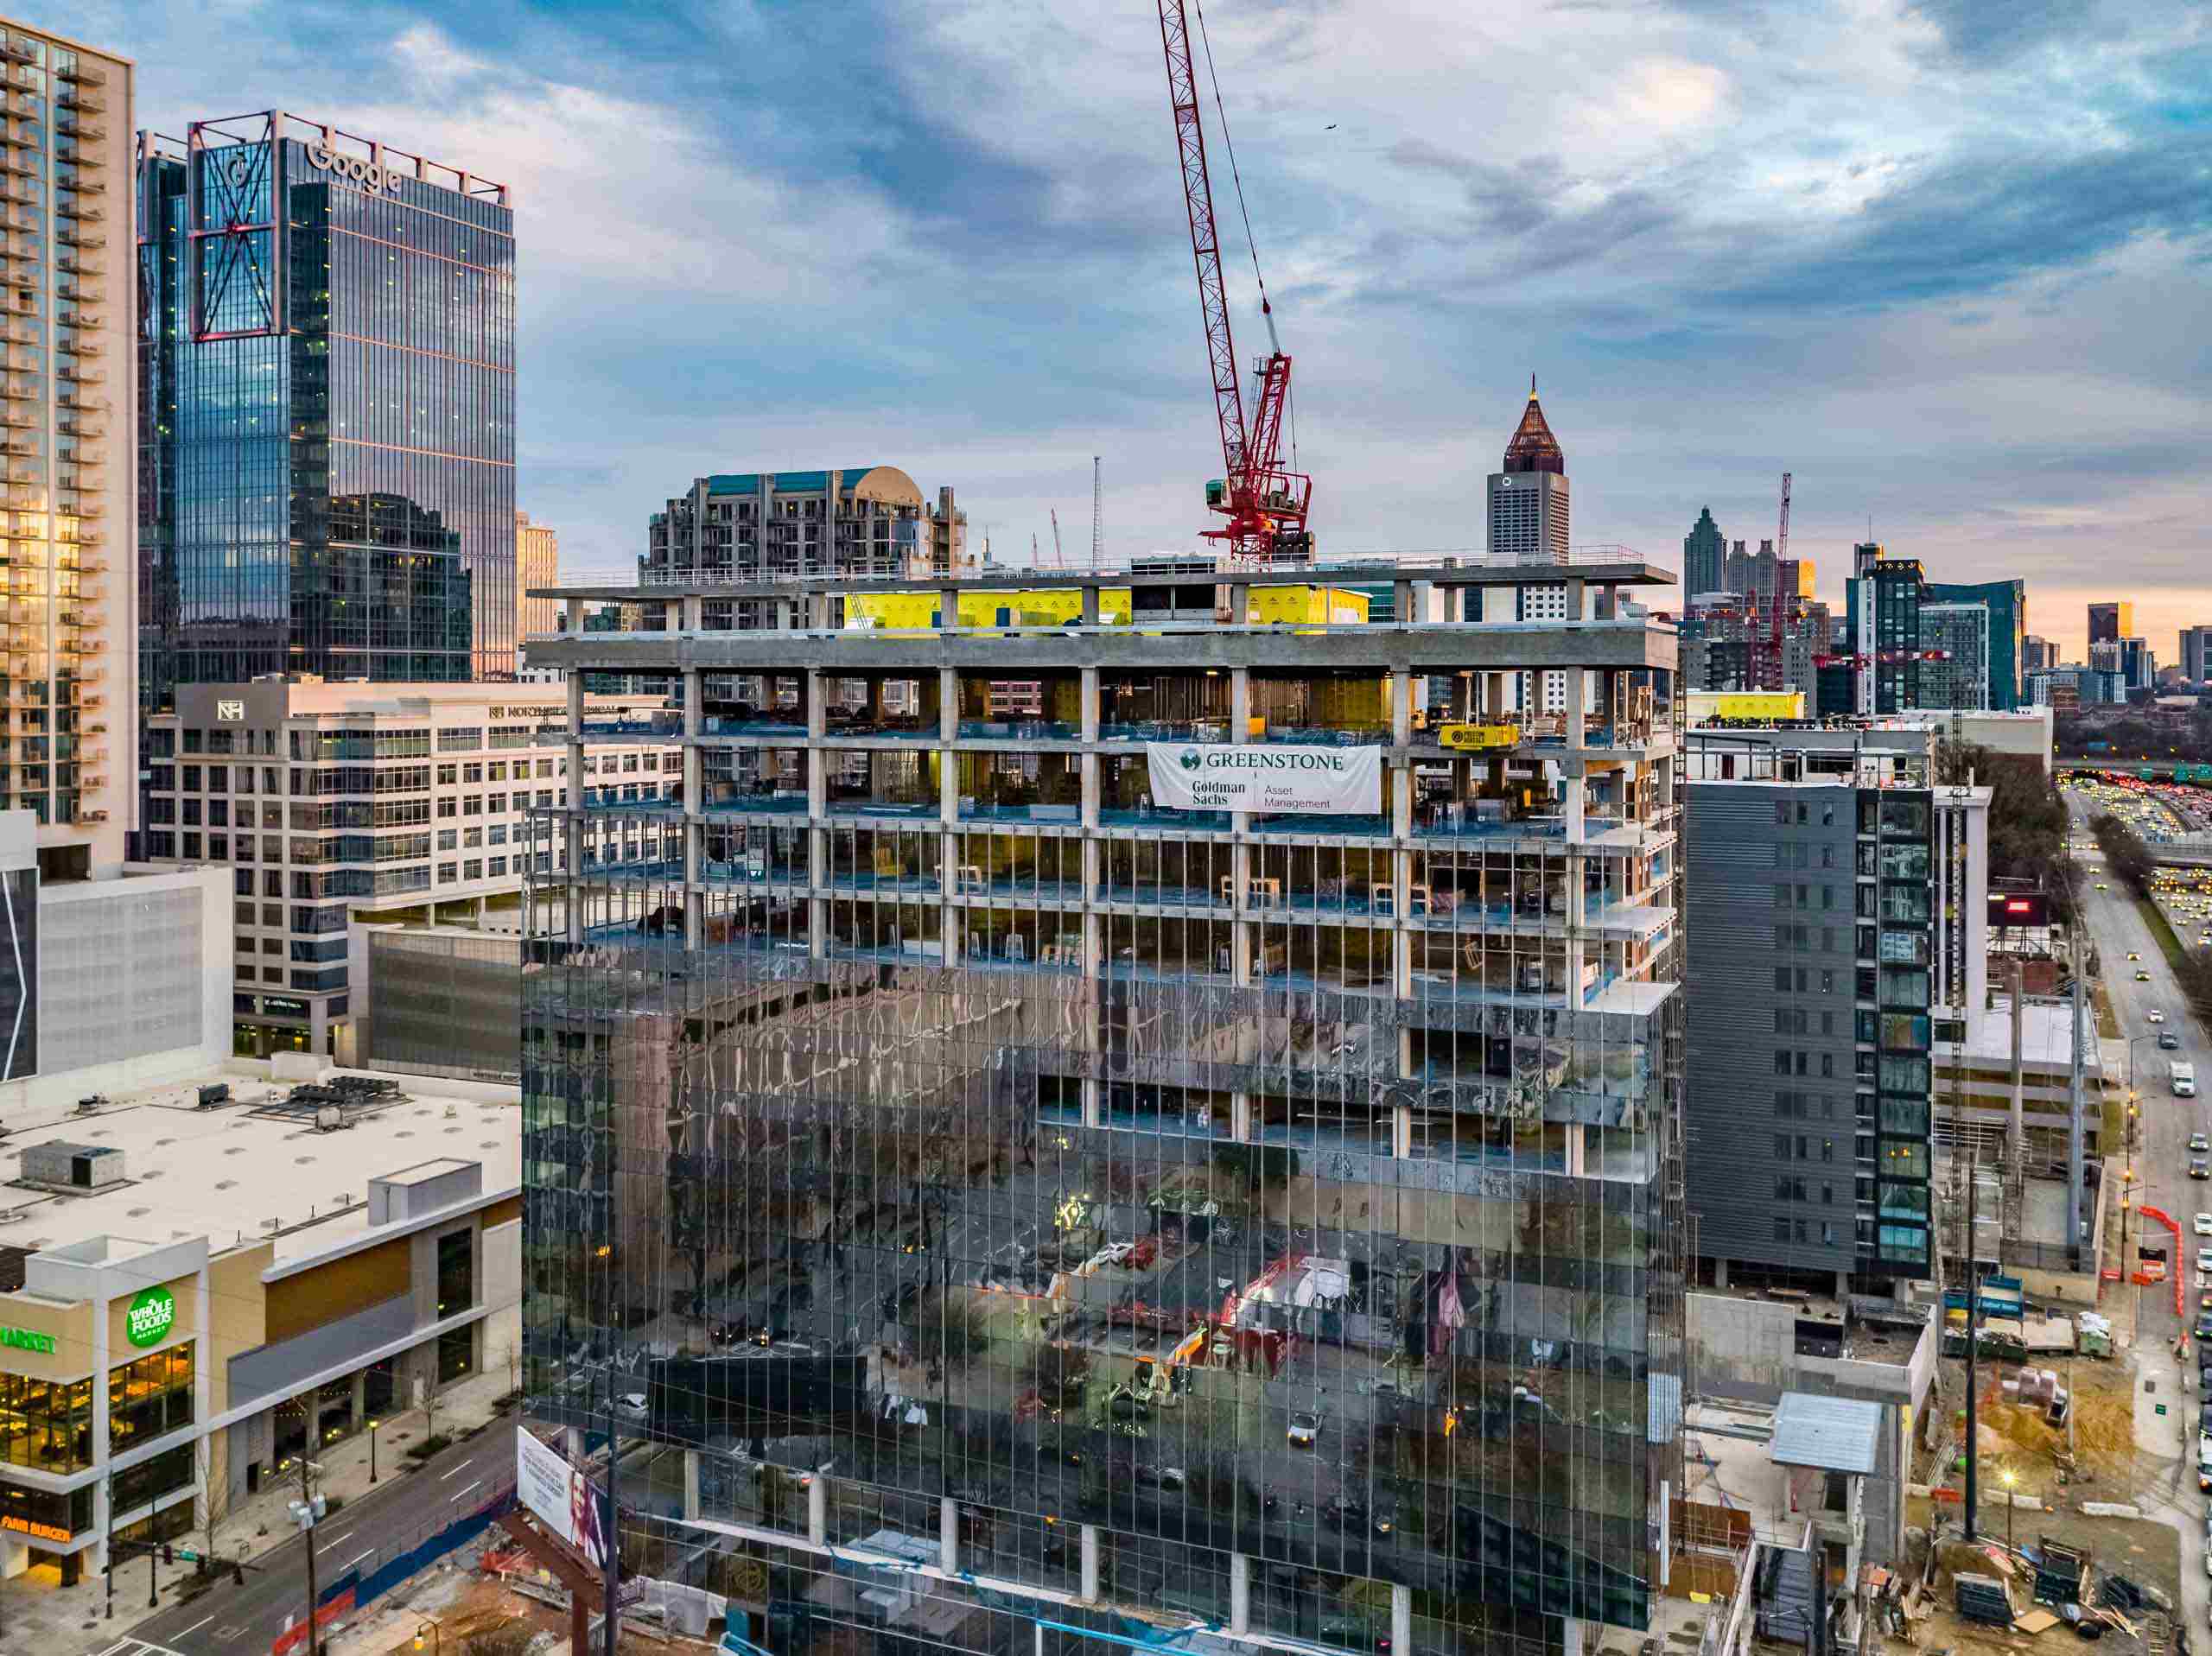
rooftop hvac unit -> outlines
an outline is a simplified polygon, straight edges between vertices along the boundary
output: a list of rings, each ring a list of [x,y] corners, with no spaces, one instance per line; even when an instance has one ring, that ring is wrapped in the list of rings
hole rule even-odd
[[[21,1177],[34,1183],[90,1190],[120,1183],[126,1178],[125,1158],[117,1146],[96,1146],[62,1141],[51,1141],[26,1148],[21,1154]]]

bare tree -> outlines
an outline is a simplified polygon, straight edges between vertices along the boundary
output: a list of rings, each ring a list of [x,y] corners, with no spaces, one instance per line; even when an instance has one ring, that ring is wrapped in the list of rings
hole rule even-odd
[[[226,1468],[218,1469],[213,1456],[214,1439],[211,1436],[202,1436],[194,1445],[194,1457],[202,1494],[197,1505],[195,1532],[202,1539],[201,1556],[211,1558],[220,1554],[219,1530],[232,1515],[233,1502]]]

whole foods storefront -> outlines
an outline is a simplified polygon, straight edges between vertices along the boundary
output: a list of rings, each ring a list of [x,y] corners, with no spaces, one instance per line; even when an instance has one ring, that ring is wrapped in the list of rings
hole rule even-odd
[[[156,1249],[104,1238],[27,1257],[22,1289],[0,1296],[0,1576],[49,1569],[62,1585],[73,1584],[100,1564],[107,1532],[169,1535],[190,1521],[195,1479],[193,1445],[207,1408],[200,1355],[208,1287],[205,1240]]]

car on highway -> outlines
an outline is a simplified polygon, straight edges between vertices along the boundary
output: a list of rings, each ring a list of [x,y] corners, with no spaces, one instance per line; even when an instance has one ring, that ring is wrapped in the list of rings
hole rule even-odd
[[[2153,1025],[2163,1024],[2165,1020],[2165,1015],[2162,1009],[2153,1008],[2145,1012],[2146,1020]]]
[[[1315,1443],[1320,1426],[1319,1416],[1312,1412],[1300,1412],[1290,1416],[1287,1431],[1287,1440],[1293,1447],[1312,1448]]]
[[[2212,1165],[2208,1165],[2207,1158],[2198,1157],[2191,1160],[2189,1165],[2189,1177],[2193,1179],[2202,1180],[2212,1177]]]
[[[2147,969],[2139,968],[2134,974],[2134,980],[2146,982],[2151,980],[2151,975]]]
[[[2180,1044],[2178,1036],[2171,1030],[2160,1031],[2157,1039],[2157,1045],[2160,1050],[2174,1050],[2179,1048]]]
[[[2199,1212],[2194,1215],[2193,1228],[2195,1234],[2201,1236],[2212,1236],[2212,1213]]]
[[[2188,1140],[2187,1148],[2190,1153],[2212,1154],[2212,1138],[2202,1132],[2192,1133]]]
[[[2094,889],[2101,892],[2109,890],[2107,883],[2100,881],[2095,883]]]
[[[2126,957],[2130,962],[2140,961],[2141,957],[2139,952],[2134,951],[2128,951]]]

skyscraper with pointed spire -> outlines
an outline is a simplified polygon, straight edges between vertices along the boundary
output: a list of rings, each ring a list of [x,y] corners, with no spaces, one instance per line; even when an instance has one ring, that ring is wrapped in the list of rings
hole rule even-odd
[[[1683,542],[1682,595],[1685,610],[1694,596],[1725,590],[1726,541],[1707,505]]]
[[[1487,493],[1488,549],[1493,563],[1569,562],[1569,495],[1563,453],[1541,409],[1532,373],[1530,392],[1520,422],[1505,447],[1501,469],[1489,477]]]

